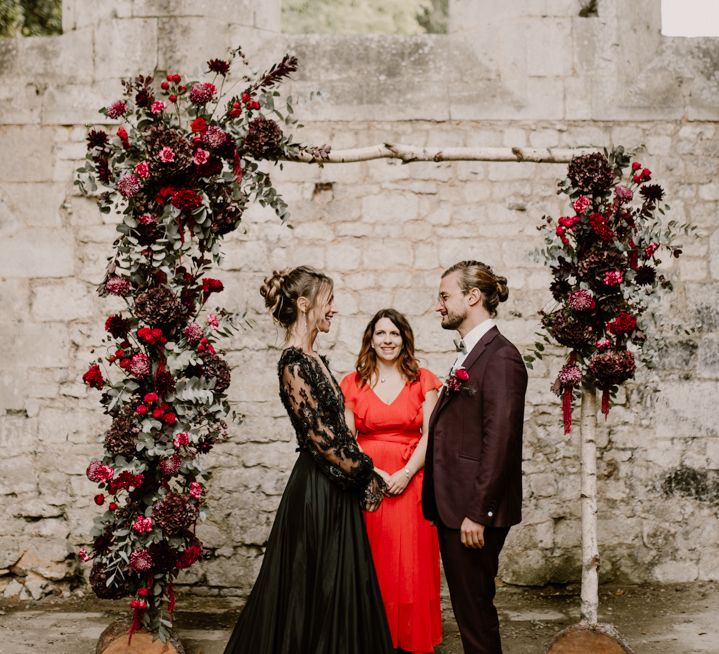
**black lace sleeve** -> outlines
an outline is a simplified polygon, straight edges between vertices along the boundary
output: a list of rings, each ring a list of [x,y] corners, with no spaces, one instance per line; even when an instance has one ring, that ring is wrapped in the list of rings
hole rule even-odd
[[[342,397],[319,367],[320,364],[298,350],[286,350],[281,359],[279,367],[281,396],[297,434],[300,450],[309,452],[326,475],[344,488],[365,491],[365,503],[369,505],[380,500],[384,494],[385,485],[381,478],[374,472],[372,459],[360,450],[345,421]]]

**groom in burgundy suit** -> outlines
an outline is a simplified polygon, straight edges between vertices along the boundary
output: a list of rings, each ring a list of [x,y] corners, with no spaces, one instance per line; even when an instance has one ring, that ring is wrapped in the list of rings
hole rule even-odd
[[[498,303],[507,300],[507,279],[494,274],[488,266],[478,261],[462,261],[443,272],[436,309],[441,315],[443,328],[458,331],[461,337],[457,358],[430,419],[422,498],[424,516],[437,525],[443,564],[465,654],[498,654],[502,652],[497,612],[493,604],[499,556],[510,527],[521,521],[522,483],[521,473],[523,420],[527,372],[517,348],[500,333],[493,321]]]

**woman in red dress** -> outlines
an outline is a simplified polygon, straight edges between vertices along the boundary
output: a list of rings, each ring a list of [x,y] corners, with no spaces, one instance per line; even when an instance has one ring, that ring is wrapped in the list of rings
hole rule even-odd
[[[365,329],[355,371],[341,381],[349,427],[354,426],[360,448],[374,460],[375,470],[386,481],[389,493],[376,513],[365,513],[365,521],[394,646],[403,652],[430,653],[441,640],[440,577],[438,540],[435,527],[422,516],[421,499],[423,469],[427,444],[427,426],[442,383],[432,372],[419,366],[414,354],[414,336],[407,319],[394,309],[383,309],[374,316]]]

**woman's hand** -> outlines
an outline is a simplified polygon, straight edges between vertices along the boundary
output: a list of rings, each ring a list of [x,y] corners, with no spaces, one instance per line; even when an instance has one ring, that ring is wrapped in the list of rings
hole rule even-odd
[[[375,466],[374,470],[382,479],[389,487],[389,483],[390,477],[389,473],[383,470],[376,467]]]
[[[390,475],[386,481],[388,488],[389,495],[399,495],[404,492],[410,482],[411,478],[408,468],[404,467]]]

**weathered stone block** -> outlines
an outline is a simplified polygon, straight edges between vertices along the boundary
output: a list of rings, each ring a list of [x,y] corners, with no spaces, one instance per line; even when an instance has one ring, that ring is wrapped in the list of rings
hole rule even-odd
[[[107,78],[132,77],[141,72],[151,75],[158,63],[156,55],[158,38],[157,20],[140,18],[125,18],[120,20],[101,21],[95,28],[95,73],[98,78]],[[122,57],[117,56],[121,51]]]
[[[695,581],[698,575],[698,568],[696,564],[692,562],[680,561],[668,561],[656,566],[653,570],[653,574],[656,580],[662,583],[683,583]]]

